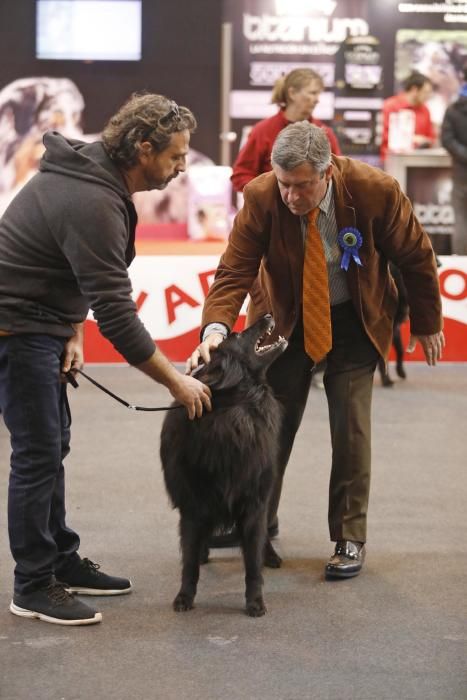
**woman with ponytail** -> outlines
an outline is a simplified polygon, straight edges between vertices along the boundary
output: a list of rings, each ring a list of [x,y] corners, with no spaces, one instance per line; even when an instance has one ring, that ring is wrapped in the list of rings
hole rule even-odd
[[[318,120],[312,117],[313,111],[318,103],[320,95],[324,88],[323,80],[317,72],[309,68],[297,68],[277,80],[274,86],[271,98],[271,102],[278,105],[279,109],[274,116],[260,121],[252,129],[245,144],[241,149],[233,166],[232,182],[235,190],[241,192],[246,184],[258,175],[271,170],[270,158],[273,144],[280,131],[290,123],[306,120],[324,129],[330,143],[332,153],[338,156],[341,152],[337,138],[333,131]]]

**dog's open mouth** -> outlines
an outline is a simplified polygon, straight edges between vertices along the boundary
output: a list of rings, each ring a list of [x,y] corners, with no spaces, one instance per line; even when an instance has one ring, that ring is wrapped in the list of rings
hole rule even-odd
[[[265,345],[260,345],[263,341],[265,336],[262,336],[258,338],[255,346],[255,350],[256,354],[261,355],[265,354],[277,348],[287,342],[283,336],[279,336],[278,340],[274,343]],[[267,331],[265,335],[271,335],[273,328]]]

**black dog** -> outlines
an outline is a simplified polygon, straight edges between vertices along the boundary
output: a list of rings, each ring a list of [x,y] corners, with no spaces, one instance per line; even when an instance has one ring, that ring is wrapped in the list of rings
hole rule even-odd
[[[398,292],[398,303],[393,324],[393,335],[392,342],[396,355],[396,370],[397,374],[400,378],[405,379],[407,375],[403,364],[404,356],[404,349],[401,334],[401,324],[409,318],[409,310],[407,293],[400,270],[392,262],[388,265],[395,282]],[[388,366],[384,359],[380,358],[378,362],[378,366],[383,386],[390,387],[394,385],[394,381],[391,378],[388,371]]]
[[[269,566],[280,567],[281,561],[267,537],[267,508],[275,475],[281,409],[266,381],[266,369],[286,349],[287,341],[281,337],[275,344],[259,347],[264,337],[271,334],[274,324],[271,316],[265,316],[242,333],[232,333],[212,352],[211,361],[197,372],[196,377],[211,387],[213,410],[190,422],[184,410],[167,413],[162,429],[160,454],[166,487],[172,503],[180,512],[180,537],[183,563],[181,588],[173,603],[175,611],[187,611],[193,607],[199,576],[200,562],[206,562],[209,554],[207,540],[217,527],[229,528],[236,522],[239,532],[245,567],[246,597],[246,613],[254,617],[264,615],[266,610],[262,595],[263,579],[260,571],[266,558]]]

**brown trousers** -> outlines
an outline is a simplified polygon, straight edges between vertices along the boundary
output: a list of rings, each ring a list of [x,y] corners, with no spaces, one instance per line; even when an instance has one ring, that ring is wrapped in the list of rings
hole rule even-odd
[[[371,408],[373,377],[379,355],[364,331],[351,302],[347,302],[332,307],[331,312],[333,346],[327,356],[324,383],[328,403],[332,452],[328,520],[331,541],[344,539],[365,542],[371,466]],[[304,351],[303,338],[303,324],[301,318],[289,341],[288,348],[268,370],[268,379],[284,409],[280,443],[279,472],[270,503],[269,516],[269,526],[276,521],[284,474],[292,448],[296,432],[300,425],[309,392],[313,366],[313,362]]]

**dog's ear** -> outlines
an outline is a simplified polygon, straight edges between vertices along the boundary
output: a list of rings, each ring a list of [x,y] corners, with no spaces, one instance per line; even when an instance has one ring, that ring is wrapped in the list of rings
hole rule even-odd
[[[240,384],[244,376],[244,371],[240,363],[234,360],[230,357],[223,357],[221,363],[221,370],[220,375],[213,389],[222,390],[229,389]]]
[[[212,355],[210,363],[203,368],[197,376],[197,379],[208,385],[211,389],[217,390],[228,389],[240,383],[244,375],[241,365],[229,356],[224,356],[217,353]]]
[[[222,377],[223,370],[221,364],[221,359],[218,355],[216,350],[211,351],[211,358],[208,364],[200,366],[196,372],[196,379],[210,386],[210,387],[216,385]]]
[[[211,387],[215,387],[222,377],[222,369],[220,364],[213,365],[210,361],[209,365],[205,366],[196,376],[196,379]]]

